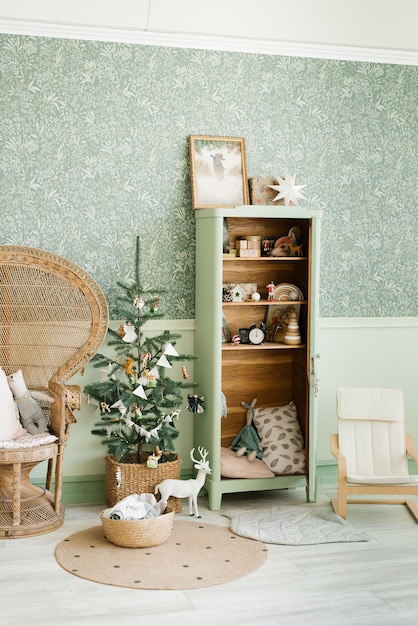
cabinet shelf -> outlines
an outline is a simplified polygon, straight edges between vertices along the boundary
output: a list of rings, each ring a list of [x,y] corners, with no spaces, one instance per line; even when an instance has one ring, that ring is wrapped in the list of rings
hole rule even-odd
[[[270,342],[272,343],[264,343],[260,345],[244,344],[222,344],[222,351],[234,351],[238,353],[247,350],[251,351],[276,350],[289,350],[306,349],[306,344],[304,343],[296,345],[292,345]]]
[[[234,262],[241,262],[239,263],[248,262],[265,262],[269,263],[300,262],[306,261],[309,259],[306,257],[292,257],[288,256],[284,257],[239,257],[231,255],[223,255],[223,261],[227,263]]]
[[[276,306],[280,305],[287,306],[291,305],[308,304],[307,300],[294,300],[296,301],[288,300],[281,300],[279,301],[262,299],[264,300],[256,301],[232,302],[227,302],[223,301],[222,304],[223,307],[238,307],[267,306]]]

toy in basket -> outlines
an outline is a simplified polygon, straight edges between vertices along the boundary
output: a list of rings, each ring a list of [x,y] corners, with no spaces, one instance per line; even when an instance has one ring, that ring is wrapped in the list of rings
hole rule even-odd
[[[114,520],[101,516],[105,537],[112,543],[118,546],[132,548],[151,547],[159,545],[167,541],[171,534],[173,526],[174,512],[173,508],[167,507],[165,513],[156,518],[152,518],[139,520]]]

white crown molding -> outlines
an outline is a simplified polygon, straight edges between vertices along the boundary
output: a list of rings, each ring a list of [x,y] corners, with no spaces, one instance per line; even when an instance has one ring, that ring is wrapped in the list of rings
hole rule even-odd
[[[225,37],[142,31],[126,29],[119,29],[37,22],[33,21],[29,22],[17,20],[0,20],[0,33],[32,36],[100,41],[108,41],[141,45],[214,50],[283,56],[287,56],[370,62],[405,65],[418,65],[418,51],[357,47],[265,40],[230,38]]]

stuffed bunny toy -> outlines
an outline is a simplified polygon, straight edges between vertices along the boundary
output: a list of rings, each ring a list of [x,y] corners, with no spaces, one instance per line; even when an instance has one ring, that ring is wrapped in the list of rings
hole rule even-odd
[[[37,399],[49,402],[54,402],[51,398],[42,392],[32,391],[32,392],[27,389],[22,370],[18,371],[7,376],[8,383],[19,411],[20,420],[24,428],[31,434],[35,434],[47,431],[47,419],[42,408]]]
[[[264,451],[261,445],[261,440],[256,429],[252,423],[254,416],[254,407],[258,399],[254,398],[250,405],[245,402],[241,402],[242,406],[247,409],[246,420],[246,425],[241,430],[231,443],[230,448],[235,451],[237,456],[247,455],[247,460],[251,462],[256,458],[262,459]]]

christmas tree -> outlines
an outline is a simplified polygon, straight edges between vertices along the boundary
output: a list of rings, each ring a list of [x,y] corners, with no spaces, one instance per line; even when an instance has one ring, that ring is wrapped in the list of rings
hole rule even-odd
[[[195,383],[190,382],[186,367],[182,367],[183,381],[171,380],[167,373],[175,361],[188,361],[197,358],[193,355],[178,354],[175,349],[176,341],[182,336],[165,331],[157,336],[144,336],[143,329],[147,321],[162,317],[160,311],[161,291],[154,291],[142,287],[139,278],[140,254],[139,237],[136,242],[135,279],[133,284],[118,283],[121,293],[117,300],[117,317],[125,321],[116,331],[108,329],[110,339],[107,344],[113,348],[114,356],[110,357],[100,353],[93,356],[92,363],[95,368],[101,368],[102,380],[87,385],[84,390],[88,394],[89,402],[93,398],[100,412],[100,421],[96,423],[92,433],[103,438],[102,443],[107,446],[108,452],[122,462],[129,458],[129,462],[144,462],[153,463],[171,461],[174,457],[174,441],[180,433],[175,423],[183,406],[183,389],[195,387]],[[202,412],[202,399],[194,395],[189,397],[189,411]]]

